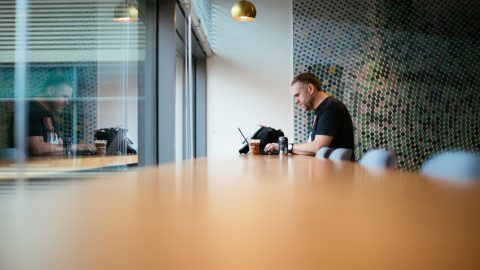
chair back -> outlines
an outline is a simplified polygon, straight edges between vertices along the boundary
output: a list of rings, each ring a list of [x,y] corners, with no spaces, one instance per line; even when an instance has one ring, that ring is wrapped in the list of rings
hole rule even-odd
[[[334,151],[330,154],[329,159],[339,161],[350,161],[352,157],[352,149],[342,148],[338,148],[334,150],[332,150]]]
[[[359,163],[361,165],[364,167],[369,168],[374,168],[383,169],[392,168],[394,167],[395,157],[394,153],[385,149],[371,149],[362,157]]]
[[[2,148],[4,149],[0,149],[0,160],[9,161],[18,161],[23,160],[27,157],[26,156],[21,150],[14,148]]]
[[[332,153],[333,149],[329,147],[323,147],[316,153],[315,157],[318,159],[327,159],[330,155]]]
[[[421,170],[422,174],[433,177],[453,181],[457,181],[480,180],[480,154],[458,151],[450,151],[448,152],[444,152],[434,156],[423,164]]]

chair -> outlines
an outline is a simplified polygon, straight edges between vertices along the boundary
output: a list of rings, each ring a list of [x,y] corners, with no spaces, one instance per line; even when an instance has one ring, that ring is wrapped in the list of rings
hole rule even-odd
[[[318,159],[327,159],[330,155],[332,153],[333,149],[329,147],[323,147],[316,153],[315,157]]]
[[[352,158],[352,149],[342,148],[337,148],[330,154],[329,159],[337,161],[350,161]]]
[[[26,156],[21,150],[14,148],[2,148],[4,149],[0,149],[0,160],[11,161],[18,161],[23,160],[27,157]]]
[[[436,155],[424,163],[421,169],[421,173],[427,176],[444,179],[446,180],[457,181],[480,180],[480,154],[458,151],[450,151],[448,152],[444,152]]]
[[[394,153],[385,149],[371,149],[362,157],[359,163],[361,165],[366,168],[373,168],[382,169],[393,168],[394,166],[395,157]]]

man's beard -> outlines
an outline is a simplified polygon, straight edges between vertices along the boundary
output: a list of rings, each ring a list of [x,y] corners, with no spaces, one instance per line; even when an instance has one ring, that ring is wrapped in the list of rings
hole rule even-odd
[[[313,96],[309,96],[309,98],[305,100],[304,105],[306,111],[310,111],[314,109],[311,107],[313,107],[312,103],[313,105]]]

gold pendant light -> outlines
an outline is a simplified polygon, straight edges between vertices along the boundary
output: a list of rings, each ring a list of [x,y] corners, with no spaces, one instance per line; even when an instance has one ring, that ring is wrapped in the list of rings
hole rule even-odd
[[[231,14],[234,19],[240,21],[251,21],[255,20],[256,14],[256,10],[255,6],[252,2],[244,0],[241,0],[234,4],[231,10]]]

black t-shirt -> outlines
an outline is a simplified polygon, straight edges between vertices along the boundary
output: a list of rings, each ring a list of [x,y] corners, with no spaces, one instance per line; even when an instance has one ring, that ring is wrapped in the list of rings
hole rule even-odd
[[[354,143],[353,124],[349,112],[343,103],[333,97],[327,97],[318,107],[315,111],[316,114],[314,123],[312,127],[311,140],[313,141],[316,135],[324,135],[333,136],[333,139],[329,146],[334,149],[339,148],[345,148],[354,149]],[[354,156],[352,154],[352,160],[354,160]]]
[[[28,103],[28,136],[42,136],[45,142],[48,142],[49,137],[58,137],[56,134],[57,127],[52,113],[44,108],[41,104],[35,101],[33,101]]]

